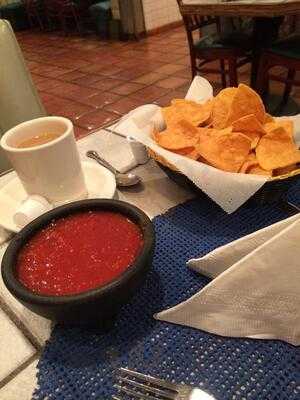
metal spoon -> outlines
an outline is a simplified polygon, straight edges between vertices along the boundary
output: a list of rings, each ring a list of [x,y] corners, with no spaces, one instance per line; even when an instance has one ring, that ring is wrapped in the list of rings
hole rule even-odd
[[[130,173],[121,173],[105,160],[99,156],[99,154],[95,151],[90,150],[92,151],[87,151],[86,156],[95,160],[101,165],[108,169],[115,175],[116,181],[118,187],[127,187],[135,185],[139,183],[140,183],[141,179],[140,177],[134,174]]]

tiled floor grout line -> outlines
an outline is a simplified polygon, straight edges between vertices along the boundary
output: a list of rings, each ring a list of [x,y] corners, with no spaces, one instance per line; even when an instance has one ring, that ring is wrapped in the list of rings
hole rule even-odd
[[[13,323],[23,334],[30,343],[36,350],[40,351],[42,348],[41,344],[39,342],[26,326],[17,316],[9,307],[5,302],[1,296],[0,297],[0,308],[9,318]],[[1,383],[0,386],[1,388]]]
[[[40,353],[40,351],[36,351],[35,354],[30,357],[25,361],[21,364],[13,371],[3,379],[0,382],[0,390],[4,387],[20,373],[24,370],[33,362],[39,357]]]

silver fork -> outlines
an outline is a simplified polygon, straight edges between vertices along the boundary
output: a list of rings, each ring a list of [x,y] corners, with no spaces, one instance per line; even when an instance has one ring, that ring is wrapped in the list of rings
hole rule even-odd
[[[129,370],[121,367],[117,376],[118,383],[113,386],[119,391],[119,395],[111,397],[114,400],[121,400],[120,394],[129,396],[133,399],[148,400],[214,400],[215,398],[198,388],[194,388],[188,385],[176,384],[134,371]]]

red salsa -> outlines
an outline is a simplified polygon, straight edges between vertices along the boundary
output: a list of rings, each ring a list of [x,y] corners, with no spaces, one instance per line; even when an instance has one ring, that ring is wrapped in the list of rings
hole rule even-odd
[[[17,262],[17,271],[20,282],[33,292],[46,295],[68,295],[81,293],[106,284],[121,275],[133,262],[143,246],[143,237],[140,228],[125,216],[119,213],[106,211],[85,211],[63,218],[54,221],[32,237],[20,251]]]

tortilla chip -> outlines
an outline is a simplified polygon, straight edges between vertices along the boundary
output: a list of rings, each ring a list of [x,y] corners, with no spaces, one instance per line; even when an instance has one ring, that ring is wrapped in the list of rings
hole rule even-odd
[[[195,150],[195,147],[187,147],[185,148],[180,149],[176,150],[173,150],[173,152],[180,155],[184,155],[185,156],[189,154]]]
[[[197,160],[197,161],[207,165],[210,165],[207,160],[205,160],[199,153],[199,156]]]
[[[255,149],[262,135],[266,134],[266,132],[263,127],[263,126],[258,120],[254,114],[249,114],[237,120],[232,123],[232,131],[235,132],[240,132],[249,137],[251,141],[251,149]]]
[[[270,176],[286,175],[300,168],[300,153],[294,142],[294,131],[293,122],[287,118],[274,118],[265,112],[265,108],[258,94],[244,84],[240,84],[238,88],[231,87],[223,90],[213,99],[201,104],[183,99],[172,99],[171,105],[162,109],[167,128],[164,132],[153,132],[153,137],[160,146],[175,153],[210,165],[225,171]]]
[[[262,137],[256,149],[256,153],[259,164],[263,169],[267,170],[271,170],[286,167],[296,163],[300,162],[300,152],[297,148],[293,140],[283,127],[278,127]]]
[[[232,131],[235,132],[243,132],[241,133],[248,132],[256,132],[262,134],[260,135],[266,134],[266,132],[263,127],[263,126],[259,121],[254,114],[251,114],[244,116],[237,120],[232,122]]]
[[[269,122],[263,125],[264,129],[267,132],[265,133],[269,133],[273,131],[273,130],[278,128],[279,126],[276,121],[272,121],[274,122]]]
[[[254,152],[251,152],[243,164],[239,171],[240,173],[249,174],[263,175],[272,176],[272,171],[263,170],[259,165],[258,161]]]
[[[201,128],[198,128],[199,137],[198,141],[203,141],[207,140],[210,136],[210,133],[211,129],[207,128],[199,127]]]
[[[198,152],[195,148],[196,147],[188,147],[186,148],[185,148],[177,150],[173,150],[174,153],[185,156],[192,159],[197,160],[199,157],[200,156]]]
[[[176,133],[175,129],[173,132],[170,132],[164,131],[156,135],[156,142],[162,147],[169,150],[178,150],[189,147],[192,147],[195,143],[188,138],[183,136],[180,132]]]
[[[199,104],[195,102],[182,99],[173,99],[171,105],[172,106],[162,108],[162,113],[167,126],[168,127],[176,125],[180,120],[186,120],[195,126],[199,126],[199,125],[204,123],[210,119],[212,111],[212,107],[213,101],[211,100],[203,104]]]
[[[222,129],[228,126],[228,118],[231,108],[233,99],[238,89],[233,87],[229,87],[224,89],[219,92],[219,94],[215,97],[212,110],[212,119],[213,127],[217,129]]]
[[[199,152],[195,149],[193,150],[187,154],[186,153],[186,157],[190,158],[194,160],[198,160],[198,159],[200,156]]]
[[[227,126],[231,124],[235,121],[241,118],[250,114],[253,114],[261,124],[264,123],[265,117],[265,108],[263,103],[259,95],[252,89],[248,86],[240,83],[232,101],[229,116],[228,114]]]
[[[288,119],[281,118],[276,120],[275,120],[272,122],[266,123],[264,126],[265,131],[268,133],[269,133],[278,128],[279,127],[283,127],[285,131],[289,134],[289,136],[293,138],[294,136],[294,128],[293,121],[292,121]]]
[[[257,132],[233,132],[236,133],[241,133],[246,136],[251,140],[251,150],[254,150],[257,146],[261,137],[259,133]]]
[[[218,135],[213,135],[207,140],[203,142],[199,142],[196,148],[201,156],[211,165],[222,170],[230,172],[238,172],[238,171],[244,162],[250,152],[251,142],[245,135],[238,133],[234,134],[228,133]]]
[[[212,125],[212,114],[214,102],[214,99],[209,99],[204,103],[202,104],[203,108],[203,114],[208,117],[207,119],[198,125],[204,126],[207,126]]]
[[[204,128],[200,127],[199,129],[198,127],[199,137],[199,142],[202,142],[208,139],[213,136],[224,135],[222,134],[230,133],[232,132],[232,128],[230,127],[220,130],[219,129],[207,128],[208,127]]]
[[[259,165],[253,165],[248,169],[247,174],[263,175],[272,177],[272,170],[270,171],[262,169]]]
[[[250,152],[247,157],[246,160],[247,161],[253,161],[251,162],[256,161],[258,163],[255,152]]]
[[[198,129],[187,121],[181,120],[175,125],[168,128],[164,131],[155,133],[154,136],[155,141],[162,147],[169,150],[178,150],[186,148],[194,147],[194,145],[198,142],[199,138],[199,134]]]
[[[244,173],[246,174],[251,167],[259,165],[256,157],[255,153],[251,152],[252,153],[249,153],[246,159],[242,165],[239,171],[240,173]]]
[[[274,117],[267,113],[265,115],[264,124],[271,122],[274,122],[275,121]]]

